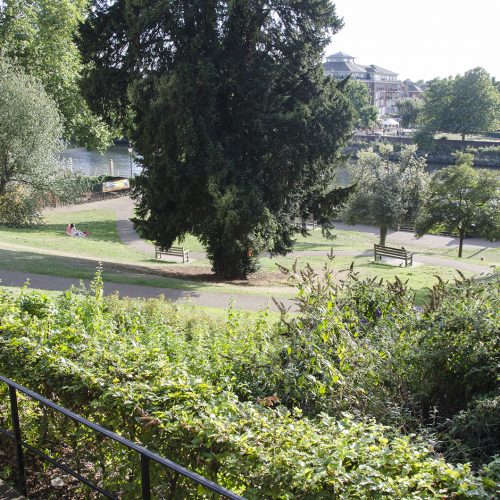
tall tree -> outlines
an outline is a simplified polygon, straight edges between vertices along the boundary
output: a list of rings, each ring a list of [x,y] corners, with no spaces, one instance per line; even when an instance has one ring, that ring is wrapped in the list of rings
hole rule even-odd
[[[422,197],[428,183],[429,175],[425,172],[426,162],[425,158],[416,156],[416,146],[407,146],[402,149],[397,161],[390,160],[393,150],[392,145],[381,145],[378,152],[370,148],[359,153],[357,161],[353,168],[353,177],[356,187],[355,193],[351,194],[344,210],[344,215],[348,223],[363,223],[377,225],[380,230],[380,245],[385,245],[388,228],[396,226],[401,223],[413,221],[418,212]]]
[[[107,70],[125,69],[130,81],[128,89],[135,115],[133,139],[144,165],[143,174],[137,178],[134,194],[138,207],[135,223],[141,234],[165,247],[189,233],[198,236],[206,246],[214,271],[224,277],[243,277],[256,269],[258,253],[266,250],[282,255],[291,250],[297,228],[296,220],[313,211],[324,222],[328,221],[329,208],[338,198],[330,188],[337,155],[345,143],[352,125],[352,111],[346,98],[333,81],[323,76],[322,52],[341,24],[330,1],[194,0],[182,2],[150,0],[138,7],[132,0],[123,1],[94,12],[83,33],[96,48],[100,47],[97,30],[108,31],[112,39],[109,44],[102,39],[104,55],[97,49],[90,57],[100,69],[98,81],[103,81]]]
[[[376,121],[378,114],[377,108],[371,104],[370,96],[366,85],[360,81],[349,79],[344,88],[347,95],[355,111],[355,126],[364,128],[371,127]]]
[[[436,228],[441,228],[459,234],[459,246],[458,257],[462,257],[464,237],[472,233],[495,240],[500,237],[500,176],[495,172],[473,168],[473,154],[458,152],[456,165],[450,166],[435,173],[432,178],[429,191],[416,224],[417,235],[421,236]]]
[[[464,141],[467,134],[496,130],[500,122],[500,93],[493,83],[489,74],[483,68],[476,68],[466,72],[463,76],[459,75],[454,78],[432,81],[424,94],[423,122],[426,129],[433,131],[441,131],[461,134]]]
[[[111,142],[112,134],[110,130],[102,120],[91,112],[79,88],[83,66],[75,38],[89,6],[89,0],[5,0],[0,6],[0,52],[14,61],[42,83],[47,93],[54,99],[63,118],[64,136],[92,149],[102,149]]]
[[[16,68],[4,58],[0,56],[0,222],[19,225],[34,222],[37,218],[41,209],[52,199],[71,197],[74,178],[68,169],[58,160],[57,153],[61,147],[61,136],[62,130],[61,119],[54,101],[47,95],[42,85]]]
[[[404,99],[397,104],[399,114],[401,115],[401,123],[402,127],[407,128],[414,127],[417,125],[420,114],[423,107],[423,102],[419,99]]]

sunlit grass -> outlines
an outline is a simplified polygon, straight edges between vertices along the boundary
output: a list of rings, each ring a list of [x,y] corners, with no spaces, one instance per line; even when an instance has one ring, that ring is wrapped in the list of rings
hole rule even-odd
[[[277,265],[289,267],[297,260],[294,256],[271,258],[263,256],[260,260],[261,269],[268,274],[258,286],[243,286],[239,284],[206,282],[160,275],[158,271],[168,264],[175,266],[175,262],[155,261],[153,254],[149,255],[122,243],[116,228],[116,215],[114,210],[89,210],[82,206],[82,210],[68,212],[60,211],[47,214],[45,224],[34,228],[20,229],[0,227],[0,267],[11,270],[84,279],[92,279],[98,261],[104,261],[104,276],[107,281],[118,283],[126,283],[187,290],[197,290],[264,295],[271,294],[277,297],[292,297],[295,291],[284,283],[284,278],[279,274]],[[297,235],[294,250],[301,252],[318,252],[314,255],[297,257],[298,267],[304,267],[308,263],[318,271],[329,261],[327,254],[331,251],[340,253],[329,264],[336,272],[348,269],[352,261],[361,277],[382,277],[389,280],[397,276],[404,280],[420,295],[435,282],[434,274],[438,274],[444,279],[451,279],[457,274],[454,269],[430,265],[423,265],[406,268],[375,262],[371,254],[356,256],[342,256],[342,252],[352,252],[359,255],[370,251],[377,237],[363,232],[333,229],[334,238],[324,238],[320,230],[310,230],[308,236]],[[500,263],[500,248],[465,248],[463,260],[487,266]],[[405,247],[423,254],[456,259],[456,245],[436,249],[421,248],[410,244]],[[71,222],[92,234],[89,238],[75,238],[65,235],[66,225]],[[204,252],[204,247],[196,237],[187,235],[181,245],[193,252]],[[207,259],[202,258],[191,263],[178,265],[193,268],[200,268],[200,273],[209,273],[211,265]],[[135,269],[125,269],[122,265],[141,266]],[[120,268],[113,267],[112,263],[121,264]]]

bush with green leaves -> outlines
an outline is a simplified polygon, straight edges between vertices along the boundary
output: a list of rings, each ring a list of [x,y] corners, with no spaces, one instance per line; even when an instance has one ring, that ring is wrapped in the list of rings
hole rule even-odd
[[[77,412],[151,448],[249,498],[366,498],[380,495],[401,498],[487,496],[493,489],[495,466],[491,466],[484,481],[472,473],[469,465],[451,465],[435,454],[431,439],[404,434],[394,426],[383,425],[374,420],[409,403],[396,401],[399,387],[429,373],[413,369],[406,373],[400,362],[420,338],[410,329],[414,324],[429,325],[440,299],[444,309],[447,294],[460,296],[466,302],[465,286],[453,287],[439,299],[436,292],[428,309],[421,313],[412,307],[411,292],[401,283],[361,282],[353,272],[345,283],[323,280],[306,271],[298,279],[301,311],[297,317],[284,316],[278,326],[271,324],[265,312],[251,321],[232,309],[224,323],[161,300],[120,300],[115,296],[104,298],[99,274],[88,292],[67,291],[55,299],[24,288],[19,294],[0,289],[0,372]],[[74,464],[86,464],[85,474],[103,479],[106,486],[128,498],[138,494],[138,479],[130,472],[138,467],[137,460],[105,443],[98,443],[86,432],[66,420],[23,402],[22,415],[27,440]],[[175,493],[183,498],[200,498],[205,495],[183,479],[153,470],[154,494],[160,497]],[[0,414],[8,415],[7,397],[1,397]],[[72,499],[86,494],[74,488]],[[486,291],[480,298],[489,301]]]
[[[27,75],[10,61],[0,55],[0,223],[17,226],[36,223],[40,220],[40,214],[43,207],[57,201],[67,201],[77,199],[81,194],[81,182],[60,159],[58,153],[63,149],[61,118],[55,103],[49,96],[39,82]]]

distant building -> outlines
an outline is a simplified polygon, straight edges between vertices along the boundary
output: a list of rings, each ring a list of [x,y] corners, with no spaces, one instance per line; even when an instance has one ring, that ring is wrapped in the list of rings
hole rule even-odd
[[[423,94],[423,89],[419,86],[409,80],[406,80],[403,82],[405,86],[405,97],[408,98],[413,98],[417,99],[422,98]]]
[[[394,72],[373,64],[368,66],[355,63],[355,58],[339,51],[338,53],[328,56],[324,66],[325,74],[330,75],[339,80],[349,77],[363,82],[367,85],[373,105],[377,107],[381,115],[398,115],[397,105],[398,101],[410,97],[417,97],[417,94],[422,92],[416,85],[412,84],[411,91],[409,85],[398,80],[398,74]]]

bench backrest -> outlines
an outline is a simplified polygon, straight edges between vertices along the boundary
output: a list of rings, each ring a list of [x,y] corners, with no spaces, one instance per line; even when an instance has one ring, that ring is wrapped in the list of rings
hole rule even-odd
[[[184,247],[171,247],[167,249],[160,247],[156,246],[155,248],[156,252],[167,253],[173,255],[177,255],[177,254],[181,255],[185,253]]]
[[[374,247],[376,253],[383,254],[387,256],[404,257],[412,253],[403,248],[401,249],[391,247],[387,247],[380,245],[375,244]]]

